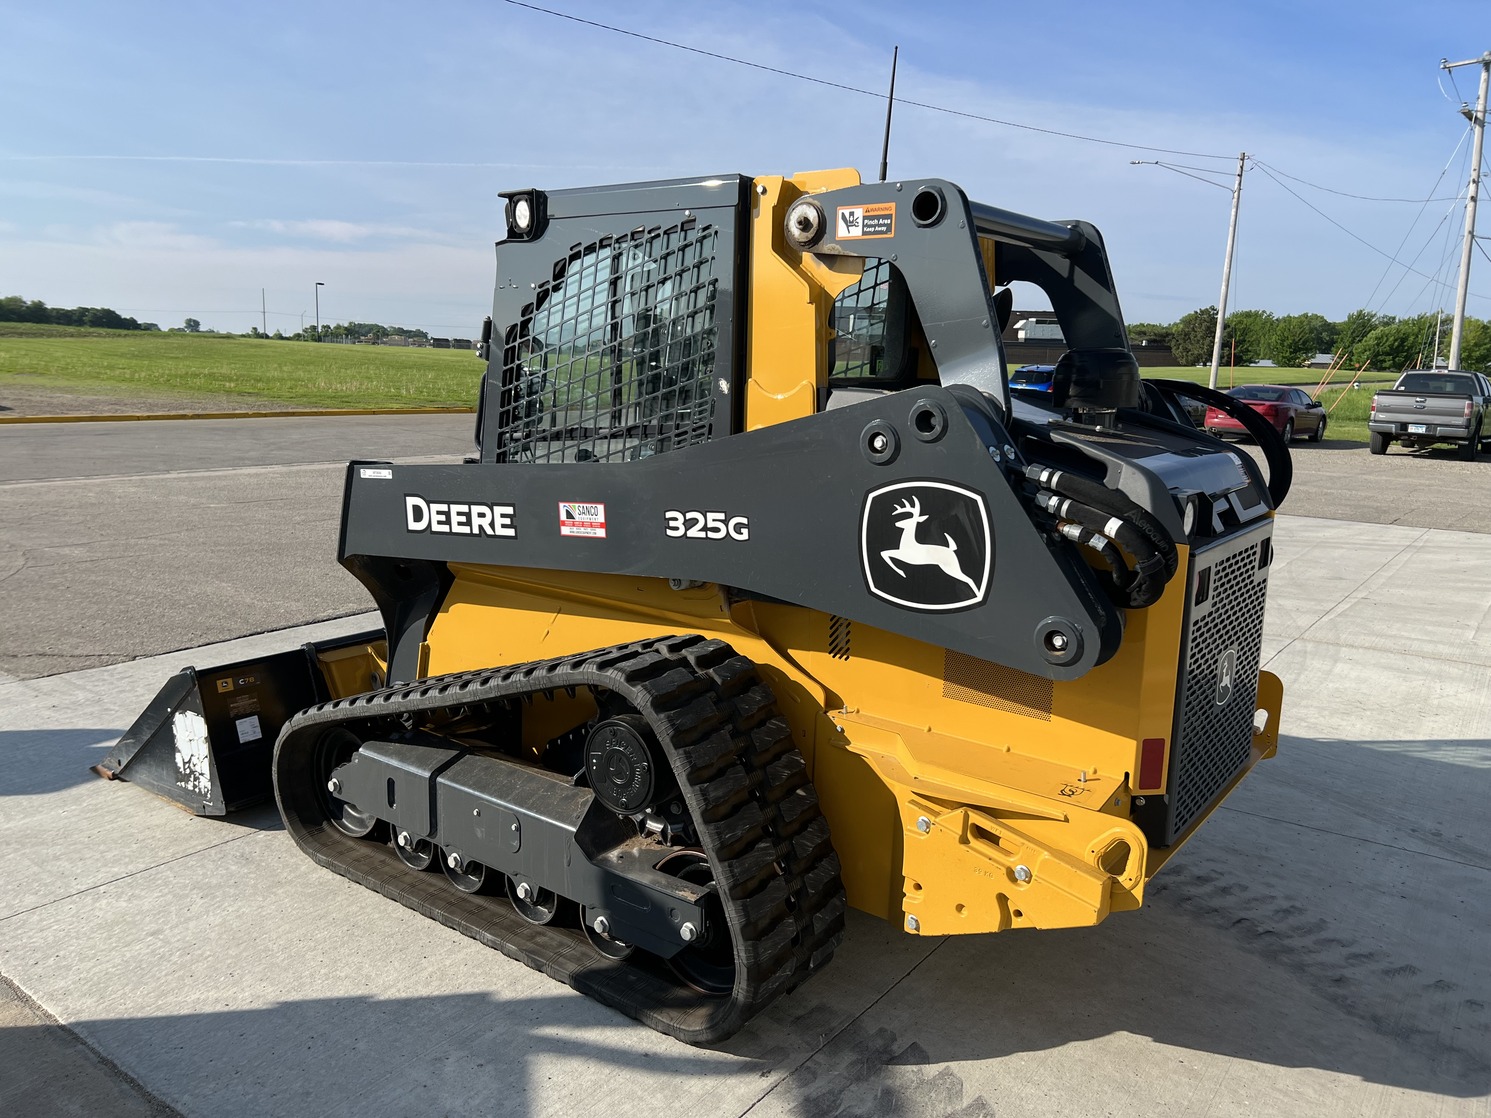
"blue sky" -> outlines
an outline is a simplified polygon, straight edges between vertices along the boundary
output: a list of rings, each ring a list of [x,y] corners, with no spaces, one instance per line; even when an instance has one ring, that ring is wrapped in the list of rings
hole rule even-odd
[[[640,41],[497,0],[433,3],[39,4],[0,0],[0,95],[10,110],[0,134],[0,291],[63,306],[101,305],[169,327],[191,315],[208,327],[242,332],[259,323],[262,288],[271,332],[312,321],[317,280],[322,320],[383,321],[469,337],[489,307],[501,190],[532,185],[551,188],[720,172],[771,174],[846,165],[877,174],[884,101]],[[1084,217],[1104,230],[1128,320],[1166,322],[1217,299],[1230,199],[1227,190],[1134,159],[1213,169],[1227,186],[1241,150],[1262,162],[1245,177],[1231,307],[1342,316],[1359,306],[1402,316],[1452,304],[1469,164],[1469,129],[1458,104],[1475,98],[1478,70],[1438,68],[1491,50],[1491,9],[1483,0],[1114,4],[1061,0],[1042,5],[722,0],[709,4],[551,0],[547,8],[846,85],[883,90],[893,43],[902,48],[897,96],[1045,129],[1199,154],[1170,155],[1087,142],[899,104],[890,151],[891,178],[949,177],[981,201],[1051,219]],[[1491,318],[1491,260],[1476,252],[1468,312]],[[1425,204],[1358,200],[1325,192],[1294,179],[1364,196],[1436,200]],[[1480,228],[1491,238],[1491,201],[1483,193]]]

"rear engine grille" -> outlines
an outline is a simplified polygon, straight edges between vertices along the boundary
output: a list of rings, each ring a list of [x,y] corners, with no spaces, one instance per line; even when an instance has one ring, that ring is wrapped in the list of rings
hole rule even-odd
[[[1250,759],[1269,563],[1271,523],[1266,529],[1227,539],[1192,554],[1184,661],[1171,762],[1164,831],[1160,845],[1170,845],[1204,813]]]

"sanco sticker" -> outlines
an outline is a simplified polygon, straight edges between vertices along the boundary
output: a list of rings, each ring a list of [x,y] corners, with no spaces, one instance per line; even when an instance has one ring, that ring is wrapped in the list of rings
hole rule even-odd
[[[838,207],[835,232],[837,239],[870,238],[889,237],[894,235],[895,203],[889,202],[859,206]]]
[[[606,538],[606,518],[604,503],[568,502],[559,502],[559,523],[561,536],[599,538]]]

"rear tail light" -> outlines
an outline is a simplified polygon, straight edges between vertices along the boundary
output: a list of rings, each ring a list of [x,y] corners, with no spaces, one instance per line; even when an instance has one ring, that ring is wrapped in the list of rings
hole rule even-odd
[[[1377,402],[1374,396],[1370,404],[1370,411],[1374,416],[1377,409]]]
[[[1166,747],[1166,740],[1162,738],[1147,738],[1142,740],[1138,784],[1138,789],[1144,791],[1157,791],[1163,788],[1162,784]]]
[[[1468,399],[1467,399],[1464,405],[1464,417],[1468,419],[1472,415],[1473,409],[1473,401]]]

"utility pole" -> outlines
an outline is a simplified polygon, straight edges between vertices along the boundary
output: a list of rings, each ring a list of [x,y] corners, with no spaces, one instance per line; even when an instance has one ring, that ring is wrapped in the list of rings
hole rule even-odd
[[[1466,106],[1462,106],[1462,113],[1470,120],[1474,135],[1471,168],[1466,207],[1465,230],[1449,356],[1449,369],[1460,369],[1461,347],[1468,294],[1471,260],[1475,237],[1475,222],[1487,110],[1488,87],[1491,83],[1491,50],[1479,58],[1453,63],[1443,60],[1440,66],[1447,71],[1463,66],[1478,65],[1482,68],[1477,105],[1473,112]]]
[[[261,332],[267,336],[267,314],[265,296],[265,289],[261,287]]]
[[[1230,280],[1235,244],[1240,200],[1246,157],[1246,152],[1241,152],[1239,157],[1235,183],[1232,194],[1232,205],[1218,308],[1217,321],[1209,380],[1209,387],[1213,390],[1217,389],[1218,376],[1227,308]]]

